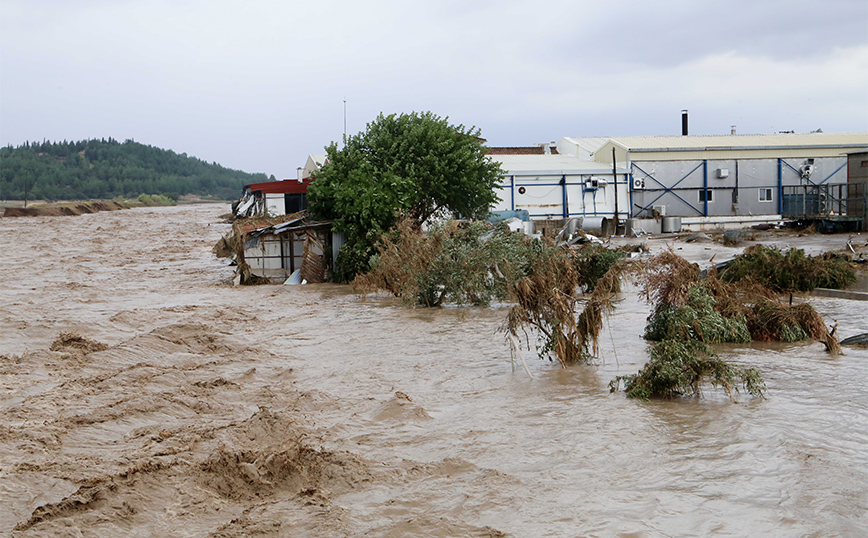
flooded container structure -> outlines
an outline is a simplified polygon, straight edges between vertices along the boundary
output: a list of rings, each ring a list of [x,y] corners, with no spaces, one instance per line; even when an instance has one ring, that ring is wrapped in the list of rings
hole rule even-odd
[[[275,225],[254,230],[245,234],[243,252],[240,261],[246,263],[252,275],[274,281],[286,281],[294,272],[299,271],[300,279],[310,283],[323,283],[331,261],[327,259],[328,243],[331,233],[331,223],[325,222],[308,223],[303,217]]]

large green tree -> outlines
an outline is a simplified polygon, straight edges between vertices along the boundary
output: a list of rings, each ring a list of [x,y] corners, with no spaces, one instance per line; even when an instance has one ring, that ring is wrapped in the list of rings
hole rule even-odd
[[[364,131],[347,139],[341,149],[334,143],[327,147],[328,164],[314,174],[314,181],[308,192],[310,210],[319,217],[333,220],[335,229],[346,233],[346,243],[339,252],[338,261],[341,269],[338,279],[347,280],[367,271],[380,237],[401,218],[408,217],[419,227],[433,216],[444,212],[463,218],[484,218],[498,199],[494,190],[503,172],[498,164],[486,156],[479,129],[450,124],[447,118],[442,118],[430,112],[378,116]]]

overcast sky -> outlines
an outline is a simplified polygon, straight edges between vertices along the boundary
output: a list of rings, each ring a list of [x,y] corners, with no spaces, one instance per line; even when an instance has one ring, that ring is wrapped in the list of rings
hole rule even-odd
[[[0,143],[18,145],[27,140],[131,139],[243,170],[293,178],[309,153],[322,153],[328,142],[342,139],[345,98],[347,133],[361,131],[378,114],[429,110],[460,124],[478,126],[490,145],[528,145],[573,136],[679,135],[682,109],[690,109],[690,134],[728,134],[732,124],[743,134],[783,131],[868,131],[868,4],[867,0],[585,1],[382,1],[68,0],[0,0]]]

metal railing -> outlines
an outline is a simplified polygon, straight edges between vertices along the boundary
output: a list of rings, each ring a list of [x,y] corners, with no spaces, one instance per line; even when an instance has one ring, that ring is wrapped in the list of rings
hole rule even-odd
[[[823,219],[860,220],[864,222],[868,216],[868,199],[866,199],[866,184],[862,183],[815,184],[782,187],[782,217],[788,219]]]

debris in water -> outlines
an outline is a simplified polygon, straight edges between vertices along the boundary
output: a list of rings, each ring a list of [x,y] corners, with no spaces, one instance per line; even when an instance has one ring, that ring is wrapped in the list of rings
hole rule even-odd
[[[840,343],[842,345],[863,346],[868,347],[868,333],[864,333],[843,339]]]

